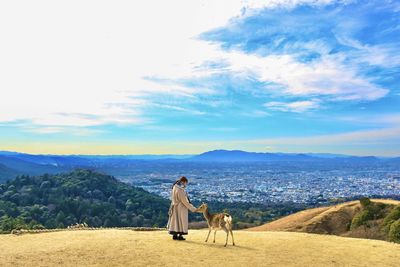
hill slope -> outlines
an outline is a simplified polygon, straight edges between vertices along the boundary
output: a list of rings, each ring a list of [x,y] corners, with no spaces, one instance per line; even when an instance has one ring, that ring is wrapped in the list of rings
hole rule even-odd
[[[1,164],[15,171],[19,174],[24,174],[35,175],[45,173],[53,173],[58,172],[65,169],[63,169],[57,168],[56,166],[45,162],[35,162],[31,160],[27,157],[23,158],[19,158],[14,156],[8,155],[0,155],[0,164]]]
[[[398,255],[400,255],[400,245],[376,240],[352,239],[334,236],[325,236],[300,233],[276,232],[258,232],[238,231],[234,233],[237,246],[223,247],[224,236],[220,231],[217,235],[216,243],[204,243],[207,230],[191,230],[186,241],[173,241],[165,231],[157,232],[138,232],[126,230],[102,230],[90,231],[82,230],[50,233],[30,234],[20,236],[6,235],[0,235],[0,265],[5,266],[214,266],[345,266],[398,266]]]
[[[8,167],[3,164],[0,163],[0,183],[18,175],[18,172]]]
[[[383,221],[383,217],[387,214],[390,209],[400,204],[400,201],[379,199],[372,199],[372,203],[383,203],[382,207],[388,210],[381,217],[371,221],[367,228],[355,229],[350,230],[350,226],[354,217],[363,209],[359,201],[352,201],[333,206],[315,208],[302,211],[293,214],[257,227],[249,229],[249,231],[283,231],[302,232],[324,234],[332,234],[344,236],[379,239],[387,239],[379,229]]]

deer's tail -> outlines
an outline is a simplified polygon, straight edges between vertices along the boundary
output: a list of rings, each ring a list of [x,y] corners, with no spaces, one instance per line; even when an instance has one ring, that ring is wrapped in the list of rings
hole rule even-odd
[[[225,223],[230,224],[231,226],[232,222],[232,217],[228,214],[224,214],[224,219]]]

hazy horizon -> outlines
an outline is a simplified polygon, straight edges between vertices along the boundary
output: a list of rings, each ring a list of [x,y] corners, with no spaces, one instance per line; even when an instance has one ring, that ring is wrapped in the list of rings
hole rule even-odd
[[[0,3],[0,92],[0,150],[17,151],[35,154],[101,154],[105,155],[128,154],[197,154],[219,148],[259,152],[307,153],[327,153],[366,156],[400,156],[400,44],[400,3],[395,1],[315,0],[148,1],[76,1],[60,2],[40,0],[36,1],[4,1]]]
[[[54,156],[179,156],[183,157],[186,156],[191,157],[189,156],[194,156],[209,152],[218,151],[226,151],[230,152],[233,151],[237,151],[249,153],[261,153],[284,154],[300,154],[315,155],[350,156],[361,156],[359,157],[368,156],[372,156],[386,158],[384,157],[391,158],[400,157],[400,155],[389,156],[373,155],[365,155],[343,154],[324,152],[319,153],[313,152],[293,152],[271,151],[264,151],[266,152],[259,151],[255,151],[237,150],[235,149],[231,150],[219,148],[191,154],[168,153],[158,154],[151,154],[147,153],[143,154],[94,154],[96,153],[90,154],[62,154],[40,153],[32,153],[21,151],[0,150],[0,154],[3,153],[16,153],[33,155]]]

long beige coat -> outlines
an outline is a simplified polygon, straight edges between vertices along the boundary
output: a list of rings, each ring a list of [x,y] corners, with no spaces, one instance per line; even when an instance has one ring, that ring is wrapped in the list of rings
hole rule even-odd
[[[169,218],[167,226],[168,230],[170,234],[188,234],[188,210],[194,212],[197,210],[190,202],[189,204],[188,198],[186,192],[184,188],[178,185],[174,185],[171,194],[171,205],[169,211]]]

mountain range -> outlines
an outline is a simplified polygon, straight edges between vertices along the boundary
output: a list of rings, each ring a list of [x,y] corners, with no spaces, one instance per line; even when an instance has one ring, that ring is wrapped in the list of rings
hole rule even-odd
[[[165,163],[172,162],[219,163],[252,162],[289,164],[293,163],[316,164],[362,164],[360,165],[381,163],[386,164],[400,164],[400,157],[384,158],[372,156],[355,156],[324,153],[326,154],[308,153],[271,153],[249,152],[238,150],[214,150],[196,155],[134,155],[40,155],[6,151],[0,151],[0,181],[10,179],[18,175],[26,174],[31,175],[39,175],[45,173],[55,173],[69,171],[78,168],[103,169],[114,168],[124,168],[130,164],[142,162],[160,162]]]

